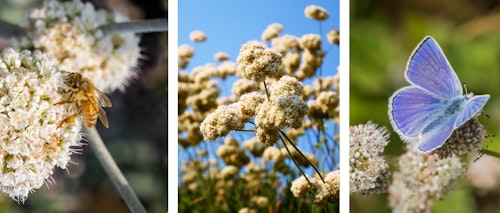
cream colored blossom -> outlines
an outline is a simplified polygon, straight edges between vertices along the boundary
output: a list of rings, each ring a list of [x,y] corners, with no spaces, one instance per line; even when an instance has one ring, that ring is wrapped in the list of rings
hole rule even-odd
[[[190,33],[190,39],[195,42],[202,42],[206,41],[206,37],[205,33],[199,30],[195,30]]]
[[[24,203],[30,192],[41,187],[44,183],[51,182],[50,178],[56,166],[66,170],[71,154],[78,152],[82,136],[80,132],[82,123],[81,118],[77,118],[74,122],[66,123],[59,129],[58,125],[74,112],[73,106],[65,104],[58,104],[64,99],[60,91],[67,89],[63,82],[64,73],[56,69],[57,61],[38,52],[32,53],[28,51],[17,52],[7,47],[0,55],[0,153],[0,190],[7,195],[20,203]]]
[[[296,79],[295,77],[291,77],[291,76],[286,75],[281,77],[278,81],[272,84],[270,88],[270,93],[271,97],[292,96],[298,96],[302,94],[303,90],[303,84]]]
[[[327,35],[327,39],[330,44],[334,44],[339,45],[340,43],[340,39],[339,30],[337,29],[333,29],[329,31]]]
[[[229,59],[229,55],[227,53],[223,52],[217,52],[216,54],[215,52],[214,59],[216,60],[220,62],[221,62],[225,61]]]
[[[300,47],[303,49],[307,49],[311,51],[315,51],[321,49],[321,45],[322,41],[321,40],[321,36],[317,34],[306,34],[302,36],[299,41]]]
[[[240,109],[235,107],[235,105],[231,105],[227,106],[219,106],[215,111],[211,113],[205,118],[201,124],[200,128],[204,138],[204,140],[211,141],[215,140],[216,138],[221,137],[227,135],[231,131],[244,128],[244,124]]]
[[[127,17],[117,12],[111,12],[102,9],[96,10],[91,3],[83,3],[78,0],[61,2],[53,0],[45,1],[40,8],[30,10],[25,18],[20,22],[20,26],[26,30],[26,36],[13,38],[12,46],[17,49],[36,49],[54,57],[58,60],[60,69],[72,72],[77,72],[90,79],[97,88],[106,93],[110,93],[117,89],[124,90],[129,81],[137,76],[138,60],[140,56],[139,37],[133,33],[124,33],[109,35],[103,35],[102,31],[96,29],[102,25],[130,21]]]
[[[389,167],[382,155],[385,147],[389,142],[389,136],[386,128],[378,126],[371,122],[350,127],[349,161],[350,169],[349,178],[350,176],[350,186],[349,188],[351,193],[358,192],[362,192],[363,194],[380,193],[385,191],[388,184]]]
[[[264,31],[261,37],[263,41],[268,41],[272,39],[278,37],[279,33],[281,33],[283,29],[283,27],[281,24],[277,23],[272,23],[274,24],[270,24]]]
[[[319,6],[315,5],[310,5],[306,7],[304,12],[306,17],[307,17],[314,20],[322,21],[328,19],[329,15],[329,13],[323,8]]]
[[[250,41],[242,46],[238,56],[237,61],[242,77],[251,80],[258,82],[264,81],[266,77],[273,77],[277,75],[281,64],[281,55],[269,49],[264,45],[258,42]]]
[[[184,45],[180,45],[178,49],[178,54],[179,58],[183,59],[187,59],[188,60],[193,57],[194,53],[194,48],[191,46],[187,44],[182,44]]]

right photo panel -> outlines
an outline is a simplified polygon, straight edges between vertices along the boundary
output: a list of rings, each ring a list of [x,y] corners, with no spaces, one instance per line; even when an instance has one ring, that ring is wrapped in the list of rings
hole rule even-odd
[[[398,1],[394,0],[374,1],[350,0],[350,152],[349,156],[350,172],[350,212],[500,212],[500,141],[497,135],[500,130],[500,67],[500,7],[497,1],[488,0],[472,1]]]

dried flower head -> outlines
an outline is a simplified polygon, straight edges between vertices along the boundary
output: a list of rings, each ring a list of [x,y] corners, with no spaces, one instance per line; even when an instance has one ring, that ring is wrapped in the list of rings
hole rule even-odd
[[[71,106],[63,104],[58,104],[63,98],[61,92],[65,87],[63,81],[63,73],[58,70],[56,61],[38,52],[32,53],[28,51],[17,52],[7,47],[0,55],[0,151],[0,190],[16,201],[23,203],[27,198],[29,193],[41,187],[44,183],[49,182],[55,166],[65,169],[72,153],[76,153],[81,145],[82,136],[80,132],[82,122],[80,118],[58,129],[58,124],[75,112]]]
[[[328,19],[329,15],[329,13],[323,8],[319,6],[315,5],[310,5],[306,7],[304,12],[306,17],[315,20],[322,21]]]
[[[244,120],[243,122],[240,108],[232,104],[228,106],[219,106],[215,111],[211,113],[205,118],[201,124],[200,129],[204,138],[204,140],[208,141],[212,141],[220,137],[227,135],[231,131],[241,129],[244,127]]]
[[[381,155],[389,141],[387,129],[383,127],[379,127],[375,124],[369,121],[367,124],[363,124],[350,127],[350,157],[349,161],[350,167],[350,192],[361,192],[364,194],[377,193],[384,192],[387,186],[389,173],[389,166]]]
[[[317,34],[306,34],[302,36],[299,41],[300,47],[303,49],[307,49],[313,52],[321,49],[321,42],[322,44],[321,36]]]
[[[333,29],[329,31],[327,35],[327,39],[330,44],[334,44],[339,45],[340,41],[340,37],[339,30],[337,29]]]
[[[206,41],[206,37],[205,33],[199,30],[195,30],[190,33],[190,39],[195,42],[202,42]]]
[[[187,44],[182,44],[184,45],[180,45],[178,49],[178,55],[180,59],[184,59],[189,61],[193,56],[194,54],[194,48],[191,46]]]
[[[242,46],[238,56],[237,61],[242,77],[251,80],[258,82],[264,81],[266,77],[275,77],[278,73],[279,69],[281,65],[281,55],[269,49],[261,43],[253,41],[250,41]]]
[[[283,29],[283,27],[281,24],[277,23],[275,23],[268,25],[268,26],[264,31],[261,37],[263,41],[268,41],[274,38],[278,37],[279,33],[281,33]]]
[[[41,8],[32,9],[20,23],[20,26],[26,30],[26,36],[13,39],[12,44],[15,49],[36,49],[54,57],[59,61],[59,68],[72,72],[76,72],[81,74],[92,81],[97,88],[106,93],[110,93],[117,89],[124,90],[129,81],[137,75],[138,60],[140,56],[139,37],[132,33],[125,33],[109,35],[103,35],[102,31],[96,29],[102,25],[117,23],[128,21],[127,17],[117,12],[109,12],[105,10],[96,10],[92,4],[82,2],[78,0],[63,2],[51,0],[44,2]]]
[[[227,53],[223,52],[217,52],[216,54],[215,52],[214,59],[220,62],[227,61],[229,59],[229,55]]]
[[[292,96],[294,95],[297,96],[301,95],[303,91],[303,84],[296,79],[295,77],[291,77],[291,76],[286,75],[281,77],[278,81],[272,84],[270,88],[270,93],[271,97]]]

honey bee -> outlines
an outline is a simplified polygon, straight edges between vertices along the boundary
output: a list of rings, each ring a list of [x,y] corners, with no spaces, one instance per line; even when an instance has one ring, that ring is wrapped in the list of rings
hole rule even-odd
[[[74,114],[68,117],[59,123],[58,128],[62,127],[63,123],[70,123],[74,121],[78,115],[83,115],[83,119],[84,123],[88,128],[92,128],[97,124],[98,117],[106,128],[110,127],[109,126],[107,118],[106,113],[101,107],[110,107],[113,105],[109,99],[105,94],[95,87],[89,79],[82,77],[82,74],[69,72],[64,80],[69,89],[63,92],[69,93],[69,97],[64,101],[59,102],[58,104],[64,104],[71,103],[75,105],[77,112]]]

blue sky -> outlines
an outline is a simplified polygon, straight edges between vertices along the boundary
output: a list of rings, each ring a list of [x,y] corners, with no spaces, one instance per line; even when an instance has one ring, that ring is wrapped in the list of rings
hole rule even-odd
[[[228,0],[210,1],[182,0],[178,2],[178,23],[179,34],[178,39],[179,45],[184,44],[189,44],[195,47],[195,55],[187,69],[188,71],[195,66],[203,65],[208,62],[215,62],[213,55],[219,51],[223,51],[229,54],[231,61],[235,61],[241,45],[251,40],[261,40],[261,35],[268,25],[272,23],[281,23],[284,27],[282,34],[291,34],[299,37],[307,33],[319,33],[319,26],[318,22],[305,17],[304,10],[308,5],[314,4],[324,8],[330,13],[330,18],[322,23],[323,35],[324,35],[331,29],[339,29],[339,21],[338,17],[339,11],[339,4],[338,0],[332,1],[293,1],[279,0],[265,1],[261,0],[255,1],[232,1]],[[338,47],[334,45],[324,61],[324,72],[329,75],[331,71],[335,73],[339,62]],[[202,30],[207,36],[207,40],[203,43],[195,43],[189,40],[189,33],[195,30]],[[323,36],[323,45],[325,47],[331,46],[326,40],[325,36]],[[336,52],[333,48],[337,48]]]
[[[300,37],[305,34],[311,33],[320,34],[320,26],[318,22],[305,17],[304,10],[308,5],[314,4],[324,8],[330,13],[330,18],[321,23],[323,42],[323,49],[328,51],[323,63],[323,75],[332,76],[336,74],[339,63],[339,47],[328,43],[325,34],[332,29],[339,29],[339,1],[291,1],[281,0],[265,1],[261,0],[255,1],[231,1],[227,0],[213,1],[204,1],[184,0],[178,2],[178,45],[188,44],[194,47],[195,53],[189,65],[185,70],[189,71],[193,68],[208,63],[218,64],[213,57],[215,53],[221,51],[228,53],[231,61],[235,62],[240,46],[251,40],[261,40],[261,35],[268,25],[274,23],[281,23],[284,28],[280,35],[288,34]],[[195,43],[189,39],[189,34],[195,30],[202,30],[207,36],[207,40],[202,43]],[[222,84],[222,96],[231,96],[231,82]],[[214,152],[223,140],[209,143]],[[180,162],[188,157],[184,151],[179,151]],[[330,123],[328,131],[333,132],[334,125]],[[306,147],[301,147],[307,152],[310,150]],[[336,154],[336,162],[338,162],[338,154]],[[306,84],[312,80],[306,80]],[[236,138],[242,135],[236,134]]]

